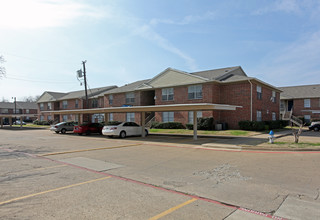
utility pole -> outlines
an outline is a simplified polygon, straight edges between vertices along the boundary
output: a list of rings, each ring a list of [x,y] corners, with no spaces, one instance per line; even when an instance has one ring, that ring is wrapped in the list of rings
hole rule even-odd
[[[86,60],[84,61],[82,61],[83,67],[84,79],[85,89],[86,103],[86,108],[88,109],[89,108],[88,104],[88,100],[87,87],[86,73],[86,69],[85,66]]]
[[[14,114],[16,114],[16,97],[12,97],[13,100],[14,98]],[[16,116],[15,118],[15,125],[16,123]]]

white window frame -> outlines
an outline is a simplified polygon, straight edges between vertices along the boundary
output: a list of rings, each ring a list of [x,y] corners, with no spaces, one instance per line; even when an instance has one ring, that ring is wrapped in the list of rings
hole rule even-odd
[[[129,122],[135,122],[135,113],[126,113],[126,121]]]
[[[307,122],[311,122],[311,115],[304,115],[304,121]]]
[[[28,109],[26,109],[26,114],[29,114],[30,112],[30,110]]]
[[[69,101],[66,100],[62,101],[62,107],[63,109],[67,109],[68,107],[68,102]]]
[[[134,103],[135,101],[135,96],[134,92],[129,92],[131,93],[126,93],[126,103]]]
[[[304,108],[310,108],[311,106],[311,100],[309,99],[304,99]]]
[[[262,111],[257,111],[257,121],[262,121]]]
[[[202,91],[202,85],[191,85],[193,86],[188,86],[188,98],[189,100],[192,99],[190,100],[195,99],[201,99],[203,98]]]
[[[175,99],[173,99],[174,97],[174,88],[166,88],[162,89],[162,101],[171,101]]]
[[[52,120],[52,116],[50,115],[48,115],[47,118],[48,122],[50,120]]]
[[[272,121],[276,121],[277,120],[276,117],[276,113],[274,112],[272,112]]]
[[[63,117],[63,122],[69,121],[68,120],[68,115],[63,115],[62,119]]]
[[[108,97],[109,101],[109,105],[112,105],[113,103],[113,95],[109,95],[109,99]]]
[[[272,91],[272,102],[275,103],[276,103],[276,92],[274,91]]]
[[[92,99],[91,102],[91,107],[94,108],[98,108],[99,104],[99,103],[98,99]]]
[[[40,121],[44,121],[44,116],[42,114],[40,117]]]
[[[79,100],[77,98],[75,101],[75,108],[79,108]]]
[[[109,113],[109,121],[114,121],[113,113]]]
[[[262,100],[262,87],[258,85],[257,86],[256,90],[257,88],[257,98],[258,100]]]
[[[188,123],[193,123],[193,111],[189,111],[188,114]],[[202,115],[202,111],[197,111],[197,119],[200,118],[204,117]]]
[[[44,103],[40,103],[39,108],[40,106],[40,110],[44,110]]]
[[[162,122],[174,122],[174,112],[163,112],[162,115]]]
[[[52,109],[52,105],[49,101],[49,103],[47,103],[47,109],[50,110]]]

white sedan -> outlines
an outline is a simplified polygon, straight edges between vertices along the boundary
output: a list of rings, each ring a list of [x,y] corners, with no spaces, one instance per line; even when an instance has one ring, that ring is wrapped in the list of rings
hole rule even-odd
[[[142,134],[142,127],[134,122],[118,122],[120,123],[116,125],[112,125],[104,126],[102,130],[102,134],[110,137],[117,136],[123,138],[124,138],[127,136],[141,136]],[[147,128],[145,128],[145,136],[149,135],[147,134],[149,133]]]

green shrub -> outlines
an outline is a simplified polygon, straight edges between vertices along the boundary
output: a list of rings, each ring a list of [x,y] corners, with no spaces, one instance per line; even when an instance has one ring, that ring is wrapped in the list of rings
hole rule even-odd
[[[252,121],[247,120],[245,121],[239,121],[238,124],[240,128],[240,129],[245,130],[252,130]]]
[[[161,129],[182,129],[186,128],[181,124],[183,123],[177,122],[166,122],[162,123],[158,123],[155,127],[152,128]]]
[[[273,121],[265,121],[261,122],[255,121],[250,121],[246,120],[248,121],[240,121],[238,124],[240,128],[240,129],[244,130],[257,131],[267,130],[280,129],[288,125],[288,121],[279,120]]]
[[[160,123],[161,122],[153,121],[151,124],[150,128],[156,128]]]
[[[193,130],[193,124],[189,123],[188,124],[187,122],[186,127],[188,130]]]
[[[105,123],[104,121],[105,126],[106,125],[118,125],[122,122],[116,121],[109,121]]]
[[[214,130],[214,118],[212,117],[205,118],[205,117],[203,118],[198,118],[197,122],[198,124],[198,130]]]

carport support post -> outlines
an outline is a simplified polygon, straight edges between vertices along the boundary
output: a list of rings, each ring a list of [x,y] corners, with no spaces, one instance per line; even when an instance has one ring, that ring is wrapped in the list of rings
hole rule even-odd
[[[3,117],[1,117],[0,119],[1,123],[0,121],[1,125],[1,128],[3,128]]]
[[[22,123],[23,125],[22,120],[22,116],[20,116],[19,120],[20,118],[20,129],[22,129]]]
[[[144,139],[145,135],[145,112],[141,112],[141,120],[142,132],[142,136]]]
[[[12,117],[9,117],[9,122],[11,128],[12,126]]]
[[[197,140],[197,111],[193,111],[193,140]]]
[[[106,125],[109,120],[109,114],[108,113],[104,113],[104,117],[105,123]]]

